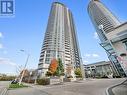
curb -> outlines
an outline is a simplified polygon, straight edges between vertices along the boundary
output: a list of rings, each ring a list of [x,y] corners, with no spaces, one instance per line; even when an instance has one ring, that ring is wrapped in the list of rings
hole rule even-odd
[[[118,84],[108,87],[105,92],[106,94],[107,95],[115,95],[112,90],[114,88],[120,85],[122,85],[126,80],[127,82],[127,79],[122,82]]]
[[[8,95],[8,89],[6,88],[4,88],[2,92],[1,94],[0,92],[0,95]]]

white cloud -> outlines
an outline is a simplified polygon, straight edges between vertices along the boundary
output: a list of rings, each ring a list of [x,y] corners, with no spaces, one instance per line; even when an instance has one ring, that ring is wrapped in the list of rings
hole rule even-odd
[[[98,35],[95,31],[94,33],[94,37],[95,39],[99,39]]]
[[[84,57],[87,58],[96,58],[101,57],[97,54],[93,54],[95,53],[91,54],[85,54]]]
[[[90,62],[86,60],[86,58],[82,58],[83,64],[88,64]]]
[[[17,66],[18,65],[10,60],[11,59],[5,58],[0,58],[0,64],[5,64],[13,66]]]
[[[2,32],[0,32],[0,38],[4,37],[3,36]]]
[[[0,49],[4,48],[3,47],[3,46],[0,42]]]
[[[82,62],[85,64],[89,63],[89,61],[85,60]]]
[[[92,54],[93,57],[101,57],[97,54]]]

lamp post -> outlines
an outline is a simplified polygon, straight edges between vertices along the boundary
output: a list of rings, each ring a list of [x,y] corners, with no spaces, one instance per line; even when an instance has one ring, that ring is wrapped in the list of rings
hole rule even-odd
[[[22,80],[25,73],[25,71],[29,58],[30,54],[28,53],[24,50],[19,50],[22,52],[26,53],[27,54],[27,58],[23,69],[19,83],[20,86],[22,81]]]

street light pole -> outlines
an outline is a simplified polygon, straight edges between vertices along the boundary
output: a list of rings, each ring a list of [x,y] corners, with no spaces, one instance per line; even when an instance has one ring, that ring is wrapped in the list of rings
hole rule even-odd
[[[24,52],[27,54],[27,58],[23,69],[19,83],[20,86],[21,84],[22,80],[25,73],[25,71],[29,58],[30,54],[25,52],[25,51],[26,50],[21,50],[19,51]]]

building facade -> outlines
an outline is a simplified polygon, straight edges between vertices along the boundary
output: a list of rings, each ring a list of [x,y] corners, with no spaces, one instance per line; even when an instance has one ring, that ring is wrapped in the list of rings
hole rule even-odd
[[[126,76],[125,70],[125,66],[122,65],[124,64],[120,64],[122,63],[118,60],[119,56],[117,50],[116,52],[116,48],[117,48],[119,47],[113,44],[111,39],[109,39],[109,35],[111,35],[111,32],[112,34],[115,29],[116,31],[116,28],[121,26],[121,22],[110,12],[108,8],[107,8],[98,0],[91,0],[88,6],[88,12],[92,22],[100,39],[101,40],[101,44],[100,45],[105,49],[108,56],[108,57],[112,63],[112,64],[115,69],[117,73],[117,75],[122,76]],[[122,46],[124,46],[123,44]]]
[[[102,61],[100,62],[94,63],[92,64],[84,65],[86,76],[87,77],[97,77],[95,78],[99,77],[97,78],[107,77],[111,76],[112,78],[114,76],[116,72],[115,72],[113,67],[112,66],[110,61],[105,62],[107,61]]]
[[[52,59],[54,58],[56,59],[60,58],[61,59],[64,66],[65,71],[65,75],[69,76],[70,75],[74,77],[75,77],[74,73],[74,69],[77,67],[80,67],[81,61],[81,59],[79,51],[78,43],[76,35],[76,31],[72,14],[70,10],[63,4],[58,2],[54,2],[52,5],[48,21],[47,30],[46,30],[43,44],[40,56],[38,67],[39,73],[42,75],[40,76],[45,76],[46,73],[50,64]],[[68,68],[71,68],[71,72],[69,71],[68,73]]]
[[[111,42],[112,46],[115,51],[115,54],[117,59],[121,65],[127,77],[127,22],[126,22],[124,23],[123,23],[120,25],[114,28],[114,30],[106,35],[110,42]],[[104,45],[103,47],[108,50]],[[107,44],[108,44],[108,42],[104,43]]]

